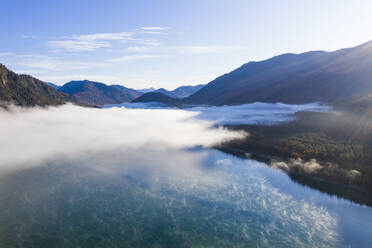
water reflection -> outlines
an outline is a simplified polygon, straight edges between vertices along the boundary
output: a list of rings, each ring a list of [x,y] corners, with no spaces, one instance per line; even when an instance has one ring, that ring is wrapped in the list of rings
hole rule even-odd
[[[60,108],[22,110],[16,109],[10,113],[1,111],[0,136],[0,150],[8,152],[0,155],[0,247],[221,247],[367,247],[372,241],[372,213],[371,208],[358,205],[320,192],[293,182],[285,173],[267,167],[263,162],[242,159],[218,151],[203,148],[226,139],[240,137],[240,135],[223,129],[212,128],[213,123],[195,119],[195,113],[180,110],[86,109],[68,105]]]
[[[367,242],[372,240],[367,230],[354,231],[352,238],[345,237],[345,231],[350,224],[355,228],[371,225],[371,208],[364,208],[344,202],[336,208],[332,207],[330,197],[294,183],[284,174],[271,169],[259,162],[251,160],[244,160],[213,150],[193,149],[195,150],[182,150],[155,151],[150,150],[128,156],[119,152],[100,153],[93,157],[52,162],[45,165],[0,175],[0,246],[11,247],[56,247],[71,246],[92,247],[142,247],[146,246],[177,247],[199,246],[204,247],[244,247],[248,246],[269,247],[338,247],[351,244],[355,247],[366,247]],[[274,179],[287,182],[278,186]],[[285,190],[294,188],[298,191],[296,193]],[[352,212],[354,217],[348,220]],[[300,198],[305,193],[306,199]]]
[[[293,174],[294,175],[289,175],[292,180],[302,185],[307,186],[320,191],[327,194],[331,196],[337,196],[335,197],[346,199],[352,202],[370,207],[372,207],[372,197],[371,193],[357,189],[352,188],[349,186],[327,182],[326,181],[313,179],[305,176]]]
[[[288,175],[292,180],[292,181],[299,184],[319,191],[326,194],[350,201],[355,203],[372,207],[372,197],[371,192],[366,191],[362,189],[356,187],[354,188],[350,186],[331,182],[303,175],[297,174],[290,174]],[[251,152],[250,157],[251,158],[266,164],[270,162],[270,157],[252,153]],[[230,150],[218,149],[225,152],[228,154],[231,154],[241,158],[246,158],[246,151]],[[277,186],[281,184],[279,183]]]

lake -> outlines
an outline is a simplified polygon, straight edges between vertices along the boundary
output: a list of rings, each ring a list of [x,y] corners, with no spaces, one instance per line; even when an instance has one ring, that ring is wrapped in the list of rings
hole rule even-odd
[[[26,119],[33,126],[34,133],[21,132],[26,128],[13,115],[8,121],[21,127],[15,130],[24,138],[15,141],[7,140],[8,150],[12,156],[3,156],[1,162],[9,164],[0,171],[0,247],[369,247],[372,242],[372,208],[317,190],[291,178],[280,170],[271,168],[261,162],[241,158],[208,148],[208,144],[228,137],[227,131],[217,131],[200,120],[189,120],[190,114],[166,109],[164,122],[153,117],[160,116],[163,110],[145,110],[139,117],[137,110],[90,110],[93,114],[85,115],[80,108],[68,106],[65,110],[58,109],[54,115],[46,110],[36,110],[29,115],[20,112],[22,123]],[[111,118],[109,124],[98,122],[103,117]],[[115,122],[116,118],[125,118],[125,123]],[[34,128],[44,124],[40,132]],[[77,122],[82,129],[74,130]],[[97,118],[98,111],[105,111]],[[36,148],[30,144],[34,139]],[[13,130],[7,129],[9,135]]]

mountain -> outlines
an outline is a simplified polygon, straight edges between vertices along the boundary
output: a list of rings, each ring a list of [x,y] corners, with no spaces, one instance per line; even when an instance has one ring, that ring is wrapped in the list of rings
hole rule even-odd
[[[159,93],[160,93],[167,96],[174,98],[178,98],[177,95],[173,94],[174,93],[163,88],[160,88],[152,92]]]
[[[157,102],[162,103],[169,106],[179,106],[181,105],[181,101],[179,99],[173,98],[171,97],[158,92],[150,92],[144,94],[138,98],[132,101],[132,103],[136,103]]]
[[[136,103],[137,102],[159,102],[169,106],[178,106],[178,107],[182,105],[182,98],[188,96],[205,86],[201,84],[200,85],[192,86],[183,86],[179,87],[172,91],[169,91],[163,88],[160,88],[152,92],[149,92],[144,94],[138,98],[132,101],[132,102]]]
[[[135,90],[138,92],[147,93],[151,92],[160,93],[167,96],[174,98],[178,98],[181,99],[189,96],[193,94],[205,86],[204,84],[198,84],[200,85],[192,86],[181,86],[172,91],[167,90],[163,88],[155,89],[156,88],[151,88],[139,90]]]
[[[8,102],[12,103],[16,105],[25,106],[34,106],[59,105],[69,101],[74,101],[69,95],[57,91],[51,86],[37,79],[27,75],[19,75],[7,69],[4,65],[0,64],[0,102]]]
[[[372,92],[372,41],[371,41],[356,47],[343,49],[332,52],[316,51],[299,54],[285,54],[277,56],[267,60],[256,62],[250,62],[231,72],[221,76],[212,81],[200,90],[185,99],[184,102],[188,104],[230,105],[241,104],[259,101],[264,102],[280,102],[292,104],[298,104],[318,101],[330,103],[352,96],[363,96]]]
[[[152,87],[150,88],[138,89],[134,89],[138,92],[143,93],[147,93],[152,92],[156,90],[156,89]]]
[[[173,94],[177,97],[180,98],[184,98],[189,96],[193,94],[205,86],[205,84],[198,84],[200,85],[190,86],[181,86],[170,92]]]
[[[51,86],[57,90],[61,87],[61,86],[48,82],[46,82],[47,84]]]
[[[58,91],[67,93],[74,97],[78,102],[83,103],[100,106],[108,104],[119,104],[125,102],[129,102],[136,98],[140,96],[141,94],[132,89],[127,88],[119,85],[115,85],[109,86],[103,83],[96,82],[86,80],[82,81],[72,81],[67,83],[58,89]]]
[[[112,85],[110,86],[118,89],[124,92],[130,96],[131,100],[132,100],[139,97],[139,96],[143,94],[143,93],[137,91],[133,89],[125,87],[121,85]]]

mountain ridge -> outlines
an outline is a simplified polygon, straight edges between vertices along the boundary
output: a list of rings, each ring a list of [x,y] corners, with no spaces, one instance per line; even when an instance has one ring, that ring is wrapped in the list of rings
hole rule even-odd
[[[173,90],[168,90],[164,88],[160,88],[156,89],[155,88],[151,88],[139,90],[136,90],[143,93],[155,92],[158,93],[163,93],[161,94],[169,96],[171,97],[180,99],[185,98],[193,94],[200,89],[206,85],[204,84],[200,84],[196,85],[186,85],[180,86]]]
[[[80,81],[71,81],[65,84],[58,89],[59,92],[63,92],[69,94],[75,98],[79,102],[94,105],[102,106],[108,104],[119,104],[125,102],[129,102],[136,98],[141,94],[132,89],[130,89],[120,85],[107,85],[103,83],[93,81],[85,80]]]
[[[372,77],[372,71],[368,68],[372,68],[372,41],[354,47],[340,49],[332,52],[318,51],[312,51],[299,54],[288,53],[276,56],[266,60],[249,62],[234,70],[221,76],[216,78],[194,94],[184,99],[184,103],[189,104],[225,105],[234,105],[254,102],[258,101],[265,102],[282,102],[292,104],[298,104],[318,101],[331,103],[345,97],[352,95],[363,95],[367,92],[372,92],[372,83],[368,83]]]
[[[6,68],[4,65],[0,64],[0,101],[6,104],[13,104],[21,106],[37,106],[60,105],[65,103],[75,101],[69,95],[58,91],[56,89],[44,82],[31,76],[22,74],[18,74]]]
[[[143,103],[156,102],[164,104],[170,106],[180,107],[182,104],[182,103],[179,99],[171,97],[159,92],[148,92],[133,100],[132,103]]]

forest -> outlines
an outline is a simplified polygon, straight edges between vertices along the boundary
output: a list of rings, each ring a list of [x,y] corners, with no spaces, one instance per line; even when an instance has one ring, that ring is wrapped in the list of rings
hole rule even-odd
[[[223,143],[217,147],[223,150],[233,152],[238,152],[247,156],[255,155],[265,159],[269,165],[285,170],[290,174],[296,174],[308,176],[357,187],[372,192],[372,96],[359,98],[355,98],[333,103],[333,111],[327,112],[299,112],[294,114],[295,120],[278,125],[240,125],[228,126],[228,128],[236,130],[244,130],[250,134],[246,138]]]

